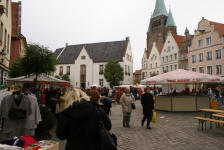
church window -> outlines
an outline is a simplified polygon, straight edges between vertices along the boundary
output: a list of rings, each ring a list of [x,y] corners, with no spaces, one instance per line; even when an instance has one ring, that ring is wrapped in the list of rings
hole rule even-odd
[[[157,27],[161,25],[161,20],[157,20],[152,23],[152,28],[153,28]]]

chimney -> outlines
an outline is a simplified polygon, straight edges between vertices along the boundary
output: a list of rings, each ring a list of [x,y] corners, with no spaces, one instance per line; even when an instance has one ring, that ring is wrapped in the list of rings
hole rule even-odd
[[[129,35],[127,38],[126,36],[126,41],[129,42],[130,40]]]
[[[65,47],[69,46],[68,45],[68,43],[65,43]]]

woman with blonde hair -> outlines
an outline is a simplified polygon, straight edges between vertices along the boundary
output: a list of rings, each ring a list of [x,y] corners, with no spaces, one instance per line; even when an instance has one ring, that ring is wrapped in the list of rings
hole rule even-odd
[[[111,122],[110,120],[103,110],[98,104],[90,102],[89,98],[84,92],[79,89],[75,88],[70,88],[68,89],[67,89],[64,95],[61,99],[62,99],[60,108],[61,112],[57,115],[58,122],[56,130],[56,134],[59,139],[63,140],[67,140],[66,150],[99,150],[98,146],[99,146],[98,128],[99,124],[98,125],[99,120],[103,122],[105,128],[109,131],[111,128]]]

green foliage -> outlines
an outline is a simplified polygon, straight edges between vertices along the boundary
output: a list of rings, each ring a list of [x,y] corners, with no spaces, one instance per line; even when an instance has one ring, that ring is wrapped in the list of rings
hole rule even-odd
[[[56,118],[54,114],[49,111],[48,107],[44,107],[40,106],[40,111],[42,119],[42,120],[38,125],[36,131],[36,137],[39,139],[47,139],[51,137],[49,136],[51,136],[49,132],[56,124]]]
[[[159,75],[158,74],[154,72],[149,76],[152,77]]]
[[[70,81],[69,75],[68,74],[64,74],[61,78],[61,79],[66,81]]]
[[[22,61],[22,65],[24,69],[24,72],[28,75],[33,74],[38,75],[42,73],[49,73],[55,71],[56,58],[55,57],[53,53],[45,47],[41,46],[37,44],[28,44],[27,46],[27,50],[25,55]]]
[[[104,76],[107,81],[108,82],[110,83],[110,87],[112,87],[120,84],[118,83],[124,79],[124,75],[123,68],[122,68],[117,60],[111,59],[113,60],[109,60],[105,66]]]
[[[62,78],[58,75],[56,75],[55,78],[60,79]]]
[[[9,74],[10,78],[13,78],[25,75],[24,70],[22,64],[23,57],[19,57],[12,65],[11,67],[10,65],[9,71],[10,69]]]

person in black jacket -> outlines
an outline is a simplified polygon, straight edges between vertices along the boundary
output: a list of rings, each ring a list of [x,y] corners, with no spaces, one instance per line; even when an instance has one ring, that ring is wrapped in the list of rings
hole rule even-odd
[[[99,134],[98,127],[98,119],[102,121],[104,125],[105,128],[109,131],[111,128],[111,122],[107,115],[105,114],[104,110],[100,108],[100,106],[96,103],[89,102],[88,100],[82,99],[80,100],[75,100],[74,103],[63,111],[58,114],[57,113],[58,123],[57,121],[56,135],[59,139],[63,140],[67,139],[67,141],[66,150],[98,150],[99,143],[98,140],[98,132]],[[95,110],[97,109],[98,111]]]
[[[145,92],[141,97],[141,102],[143,109],[143,115],[144,115],[142,120],[141,125],[144,126],[144,123],[147,118],[147,128],[150,129],[151,129],[150,124],[150,122],[152,118],[153,111],[152,111],[154,108],[154,101],[153,96],[150,92],[150,88],[148,87],[146,87]]]

